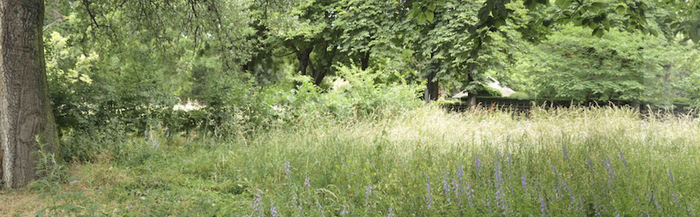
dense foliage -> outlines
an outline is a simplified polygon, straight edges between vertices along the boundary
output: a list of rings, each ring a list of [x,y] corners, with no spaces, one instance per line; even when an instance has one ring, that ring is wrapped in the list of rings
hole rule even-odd
[[[42,203],[30,202],[40,215],[158,216],[171,215],[194,216],[363,216],[481,216],[496,215],[519,216],[696,216],[700,205],[700,190],[697,186],[700,143],[698,120],[674,117],[641,119],[633,109],[587,108],[561,109],[555,111],[535,110],[527,120],[513,119],[513,113],[479,110],[464,114],[448,113],[437,107],[424,107],[400,112],[380,118],[339,121],[333,116],[319,117],[317,110],[297,114],[300,118],[286,127],[259,133],[256,137],[219,140],[205,134],[181,135],[163,126],[147,131],[147,137],[112,145],[115,151],[103,152],[93,164],[71,164],[70,176],[59,192],[47,193]],[[32,185],[39,189],[55,189],[48,178]],[[61,176],[52,169],[50,177]]]
[[[692,40],[690,10],[663,7],[665,3],[642,2],[638,4],[560,0],[554,3],[526,1],[385,1],[324,0],[312,1],[219,0],[215,1],[116,2],[97,0],[81,1],[56,0],[47,2],[45,34],[45,49],[52,104],[64,142],[63,154],[67,159],[90,160],[102,148],[89,145],[84,136],[101,131],[124,132],[136,136],[163,124],[176,131],[202,131],[217,136],[248,136],[257,131],[283,127],[305,112],[317,112],[321,115],[331,115],[340,120],[360,116],[374,115],[387,105],[413,107],[419,95],[434,100],[462,91],[473,97],[479,94],[501,95],[487,85],[486,76],[492,76],[518,92],[512,97],[521,99],[590,101],[624,100],[666,106],[679,103],[699,105],[700,93],[699,51]],[[193,102],[200,104],[199,110],[183,111],[174,107]],[[108,138],[89,138],[108,141],[124,141],[131,138],[118,133]],[[337,88],[347,82],[352,87]]]
[[[527,100],[570,101],[574,103],[619,101],[665,108],[684,106],[700,108],[700,5],[699,1],[593,0],[400,0],[171,0],[167,1],[46,0],[44,43],[50,97],[61,138],[60,153],[37,152],[41,177],[32,187],[50,195],[39,214],[166,215],[242,216],[375,215],[514,215],[591,216],[636,215],[694,216],[700,195],[692,180],[698,180],[698,120],[678,118],[640,120],[636,110],[576,108],[549,112],[534,109],[527,114],[474,110],[463,113],[446,113],[436,106],[421,104],[467,93],[466,101],[472,104],[477,96],[502,97],[491,78],[516,91],[509,98]]]

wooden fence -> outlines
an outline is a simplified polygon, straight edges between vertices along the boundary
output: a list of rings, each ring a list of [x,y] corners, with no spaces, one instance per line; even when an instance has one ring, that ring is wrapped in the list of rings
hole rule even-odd
[[[593,101],[582,103],[573,103],[570,101],[542,101],[524,100],[501,98],[477,98],[477,102],[478,106],[484,109],[492,109],[506,111],[523,112],[527,112],[536,106],[544,109],[561,108],[568,108],[573,106],[586,107],[596,106],[599,107],[635,107],[632,102],[624,101],[611,101],[603,102]],[[641,103],[637,106],[641,114],[658,113],[681,115],[689,115],[697,118],[698,114],[697,110],[693,110],[690,105],[674,104],[673,109],[656,108],[648,103]],[[469,109],[469,106],[465,103],[457,104],[444,105],[445,109],[450,111],[463,112]]]

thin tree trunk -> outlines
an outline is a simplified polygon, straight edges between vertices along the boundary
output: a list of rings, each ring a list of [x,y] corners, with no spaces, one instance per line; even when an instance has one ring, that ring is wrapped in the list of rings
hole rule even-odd
[[[369,66],[369,61],[371,52],[368,50],[362,55],[361,60],[361,68],[363,71],[367,69]]]
[[[437,78],[436,79],[437,73],[437,68],[434,68],[432,72],[427,76],[427,85],[426,89],[427,95],[428,100],[426,100],[427,102],[431,101],[435,101],[438,99],[439,95],[439,82]]]
[[[477,91],[468,91],[467,102],[467,106],[471,108],[475,108],[477,105]],[[467,83],[470,84],[474,81],[474,78],[472,74],[473,70],[477,69],[476,68],[476,64],[474,63],[470,63],[470,65],[468,75]]]
[[[2,155],[1,169],[0,171],[5,187],[10,188],[21,188],[37,177],[35,169],[38,157],[30,154],[39,149],[35,141],[35,136],[40,136],[42,143],[46,144],[46,150],[52,152],[56,150],[58,143],[55,122],[52,112],[48,94],[48,87],[45,68],[42,33],[44,9],[44,0],[0,0],[0,147]]]

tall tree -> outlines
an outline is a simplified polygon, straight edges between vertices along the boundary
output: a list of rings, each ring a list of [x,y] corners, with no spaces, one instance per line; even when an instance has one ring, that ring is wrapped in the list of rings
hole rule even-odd
[[[1,0],[0,5],[0,153],[1,164],[0,171],[5,188],[19,188],[26,185],[37,176],[35,168],[38,157],[30,154],[39,149],[34,136],[39,136],[42,143],[47,144],[47,151],[54,151],[57,147],[58,141],[54,119],[48,95],[48,88],[46,76],[42,35],[44,14],[44,0]]]

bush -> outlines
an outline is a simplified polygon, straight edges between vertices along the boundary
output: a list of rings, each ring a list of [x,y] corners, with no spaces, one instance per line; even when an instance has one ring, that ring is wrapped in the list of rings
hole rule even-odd
[[[527,93],[523,92],[516,92],[512,94],[507,98],[521,100],[528,100],[533,99]]]

